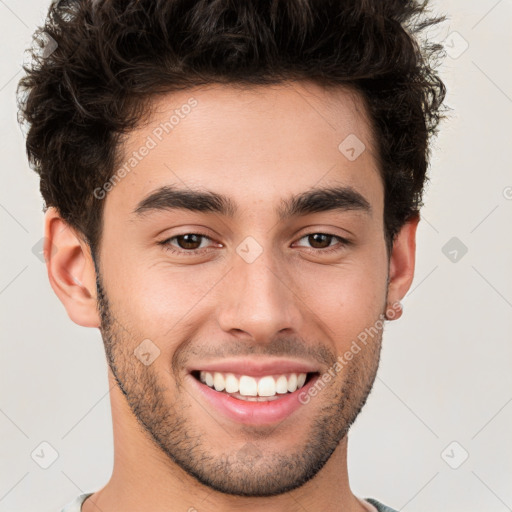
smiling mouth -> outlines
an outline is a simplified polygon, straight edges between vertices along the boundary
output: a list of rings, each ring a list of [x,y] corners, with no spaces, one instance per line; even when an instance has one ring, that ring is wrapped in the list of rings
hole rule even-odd
[[[265,375],[260,377],[255,377],[247,375],[236,374],[228,372],[214,372],[195,370],[190,373],[195,379],[217,392],[228,395],[239,400],[263,402],[278,400],[283,397],[291,394],[302,388],[314,378],[320,375],[318,372],[299,373],[295,372]]]

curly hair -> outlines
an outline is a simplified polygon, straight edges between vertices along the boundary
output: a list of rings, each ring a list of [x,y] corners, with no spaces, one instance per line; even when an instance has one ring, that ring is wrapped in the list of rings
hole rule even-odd
[[[394,0],[62,0],[53,2],[43,25],[36,30],[30,51],[31,61],[18,85],[18,121],[28,125],[26,147],[30,165],[40,175],[40,188],[46,207],[54,206],[64,220],[82,236],[94,253],[101,239],[103,202],[92,193],[95,187],[109,180],[121,160],[120,142],[150,111],[151,101],[156,95],[212,83],[252,86],[280,83],[289,80],[310,80],[322,85],[349,87],[361,95],[368,111],[384,188],[384,225],[388,255],[396,234],[406,221],[419,214],[430,157],[430,137],[436,133],[442,114],[445,86],[434,69],[443,47],[419,38],[424,29],[444,20],[444,16],[431,17],[426,1]]]

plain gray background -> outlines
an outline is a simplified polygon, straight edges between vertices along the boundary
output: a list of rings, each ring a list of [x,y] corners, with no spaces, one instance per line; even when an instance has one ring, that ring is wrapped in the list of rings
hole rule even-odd
[[[376,498],[400,511],[512,511],[512,345],[511,341],[512,315],[512,180],[510,148],[512,143],[512,77],[510,61],[512,8],[511,0],[451,0],[432,4],[451,18],[430,37],[444,42],[448,54],[440,70],[448,89],[447,103],[453,110],[434,143],[426,203],[418,230],[416,277],[404,303],[404,317],[385,328],[381,367],[371,396],[349,435],[349,471],[352,490],[359,496]],[[48,0],[0,0],[1,54],[0,102],[2,118],[0,144],[1,163],[0,218],[2,237],[0,288],[1,333],[0,368],[0,511],[55,512],[81,492],[96,491],[108,481],[114,461],[106,363],[99,331],[73,325],[48,283],[45,265],[34,252],[43,234],[43,215],[37,175],[28,168],[22,133],[16,122],[15,87],[21,75],[23,52],[46,11]],[[48,469],[41,468],[35,452],[50,457],[53,448],[59,455]]]

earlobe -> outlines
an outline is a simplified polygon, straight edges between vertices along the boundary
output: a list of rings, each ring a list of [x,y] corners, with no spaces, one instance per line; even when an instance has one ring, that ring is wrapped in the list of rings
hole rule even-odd
[[[387,309],[391,314],[387,315],[390,320],[399,318],[402,314],[402,307],[400,302],[406,294],[410,287],[414,278],[416,243],[416,231],[420,219],[419,215],[415,215],[404,224],[394,240],[389,266],[388,302]]]
[[[49,207],[45,215],[45,240],[44,251],[48,276],[52,288],[64,306],[71,320],[77,324],[86,327],[100,327],[100,321],[96,305],[96,275],[94,265],[88,244],[81,239],[73,228],[62,219],[54,207]]]

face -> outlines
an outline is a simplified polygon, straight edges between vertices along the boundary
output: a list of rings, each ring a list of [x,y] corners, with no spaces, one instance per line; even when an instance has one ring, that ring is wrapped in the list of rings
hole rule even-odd
[[[244,89],[221,85],[183,91],[158,98],[150,122],[129,134],[123,146],[126,166],[106,195],[101,246],[97,256],[97,286],[103,337],[110,367],[134,416],[164,455],[202,483],[224,493],[251,496],[273,496],[301,486],[319,472],[344,437],[366,401],[376,375],[381,344],[381,329],[349,359],[344,356],[361,334],[376,324],[386,309],[388,266],[383,223],[384,192],[373,151],[371,134],[360,99],[346,90],[328,91],[312,84],[295,83]],[[330,370],[331,378],[318,383]]]

